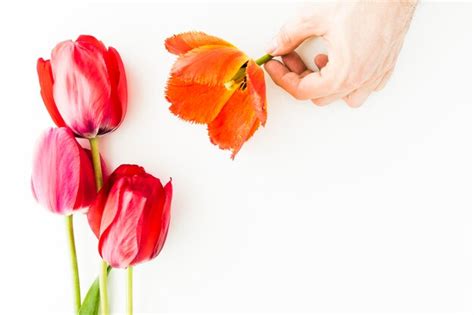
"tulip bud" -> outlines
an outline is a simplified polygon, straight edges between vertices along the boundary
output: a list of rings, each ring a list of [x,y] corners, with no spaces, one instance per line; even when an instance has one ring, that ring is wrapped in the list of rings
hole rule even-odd
[[[111,174],[108,180],[89,209],[88,218],[91,228],[99,240],[99,252],[103,259],[114,268],[126,268],[155,258],[161,250],[166,239],[170,218],[170,208],[172,196],[172,185],[170,180],[163,188],[160,180],[145,172],[142,167],[135,165],[121,165]]]
[[[120,124],[125,116],[127,105],[127,91],[125,71],[121,58],[117,51],[112,47],[106,48],[103,43],[91,36],[82,35],[74,42],[70,40],[59,43],[52,51],[51,60],[38,59],[37,67],[42,97],[48,111],[53,120],[58,127],[68,127],[78,136],[86,138],[93,138],[99,135],[115,130]]]
[[[72,132],[67,128],[49,128],[40,138],[34,157],[34,161],[31,182],[32,189],[34,196],[39,203],[46,208],[55,213],[66,215],[71,213],[76,210],[89,206],[96,196],[94,180],[94,174],[91,159],[86,150],[81,147],[75,138]]]

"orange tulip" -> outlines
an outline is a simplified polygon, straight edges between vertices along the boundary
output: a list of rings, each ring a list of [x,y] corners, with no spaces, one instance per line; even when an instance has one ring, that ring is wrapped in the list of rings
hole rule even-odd
[[[183,119],[194,123],[207,124],[210,141],[223,149],[232,151],[232,159],[238,153],[242,146],[254,133],[260,125],[264,126],[267,118],[265,84],[263,71],[259,66],[273,57],[267,55],[257,60],[251,59],[231,44],[219,38],[200,32],[187,32],[168,38],[165,42],[166,49],[170,52],[179,56],[172,68],[166,91],[166,98],[171,104],[170,109],[172,113]]]

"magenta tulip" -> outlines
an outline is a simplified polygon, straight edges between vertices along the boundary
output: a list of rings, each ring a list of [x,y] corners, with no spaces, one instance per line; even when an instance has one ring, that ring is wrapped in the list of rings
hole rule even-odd
[[[113,47],[106,48],[103,43],[92,36],[82,35],[74,42],[70,40],[59,43],[53,50],[50,60],[38,59],[37,68],[41,89],[41,95],[48,111],[53,120],[58,127],[68,127],[78,136],[90,139],[114,130],[120,125],[125,115],[127,106],[127,87],[124,67],[120,55]]]
[[[112,173],[89,210],[88,214],[89,224],[99,240],[99,252],[103,259],[114,268],[126,268],[155,258],[161,250],[166,240],[170,219],[170,210],[172,195],[172,185],[170,180],[163,188],[160,180],[149,174],[141,167],[135,165],[121,165]]]
[[[94,180],[94,173],[90,156],[86,150],[82,148],[75,138],[72,132],[67,128],[52,128],[44,132],[40,139],[34,157],[33,168],[31,182],[33,193],[37,201],[46,208],[55,213],[66,215],[90,205],[96,195]]]

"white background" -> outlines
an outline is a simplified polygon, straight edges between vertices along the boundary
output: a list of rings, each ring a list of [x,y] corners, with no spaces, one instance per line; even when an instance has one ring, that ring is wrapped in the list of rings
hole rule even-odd
[[[135,308],[137,313],[355,313],[472,313],[472,97],[471,4],[421,4],[417,10],[394,74],[386,89],[371,96],[363,107],[353,110],[338,102],[323,108],[293,99],[268,80],[268,123],[244,147],[234,162],[209,142],[205,127],[182,122],[170,113],[162,92],[174,57],[164,50],[163,39],[181,31],[200,30],[225,38],[256,58],[263,54],[265,45],[286,19],[298,12],[294,4],[65,4],[4,4],[0,7],[0,111],[2,142],[1,165],[0,276],[2,314],[69,313],[72,309],[70,269],[63,218],[47,212],[34,202],[30,190],[31,154],[39,133],[52,124],[42,103],[36,73],[36,58],[48,57],[56,42],[89,33],[118,49],[123,58],[129,79],[130,102],[128,114],[120,129],[102,139],[102,151],[111,169],[122,163],[137,163],[164,180],[172,175],[175,189],[170,232],[165,248],[155,261],[135,267]],[[77,242],[83,295],[98,271],[99,259],[96,241],[83,216],[75,216]],[[124,272],[119,270],[111,274],[111,308],[118,312],[124,309]]]

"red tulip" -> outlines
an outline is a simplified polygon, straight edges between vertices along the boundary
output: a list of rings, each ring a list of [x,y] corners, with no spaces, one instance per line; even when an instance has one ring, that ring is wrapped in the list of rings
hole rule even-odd
[[[126,268],[155,258],[162,249],[167,235],[170,218],[170,208],[172,196],[172,185],[170,181],[163,187],[160,180],[149,174],[141,167],[136,165],[121,165],[111,174],[108,180],[89,209],[88,218],[91,228],[99,240],[99,252],[103,259],[114,268]]]
[[[70,40],[59,43],[53,50],[49,60],[38,59],[37,68],[41,89],[41,94],[47,109],[53,120],[58,127],[69,127],[78,137],[91,138],[115,130],[120,124],[125,116],[127,105],[127,89],[125,72],[121,57],[113,47],[106,48],[102,42],[91,36],[82,35],[74,42]]]
[[[39,141],[34,157],[34,162],[31,182],[33,193],[37,201],[52,212],[65,215],[88,206],[92,203],[96,195],[94,180],[94,174],[90,157],[84,148],[82,148],[76,140],[72,132],[67,128],[51,128],[42,135]]]

